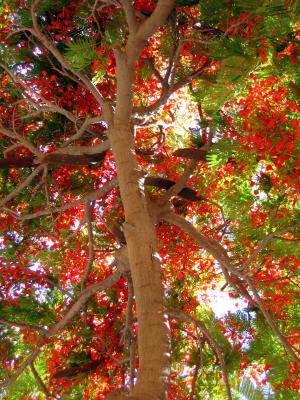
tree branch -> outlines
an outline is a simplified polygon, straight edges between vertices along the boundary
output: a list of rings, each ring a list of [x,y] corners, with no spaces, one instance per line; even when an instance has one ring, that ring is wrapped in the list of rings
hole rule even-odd
[[[138,24],[136,20],[136,17],[134,8],[133,8],[131,0],[120,0],[121,3],[126,16],[127,24],[128,22],[129,31],[130,33],[134,33],[137,30]]]
[[[15,140],[18,140],[20,144],[28,149],[34,154],[39,157],[41,154],[41,152],[29,141],[24,137],[23,137],[15,132],[15,133],[4,127],[2,126],[4,125],[0,124],[0,134],[2,134],[6,136]]]
[[[282,344],[286,351],[295,362],[299,367],[300,365],[300,359],[295,352],[293,347],[288,341],[277,326],[274,321],[273,318],[269,312],[264,305],[262,300],[257,290],[248,276],[244,276],[244,281],[248,284],[249,288],[253,294],[256,301],[260,310],[264,316],[267,322],[271,329],[277,337]]]
[[[31,363],[29,365],[33,375],[37,382],[41,390],[48,399],[50,397],[55,398],[59,398],[49,392],[49,391],[41,378],[36,369],[33,362],[29,362]]]
[[[206,338],[212,349],[216,352],[222,372],[224,383],[226,387],[227,396],[228,400],[232,400],[231,390],[228,378],[226,365],[220,346],[211,334],[203,322],[186,314],[180,310],[174,309],[168,309],[168,313],[169,317],[176,319],[179,321],[189,322],[197,326]]]
[[[191,160],[185,167],[184,173],[182,175],[175,185],[171,187],[159,201],[159,202],[164,203],[168,201],[171,197],[175,196],[181,192],[184,188],[186,185],[186,183],[192,174],[199,162],[195,160]]]
[[[40,0],[33,0],[31,7],[31,15],[32,17],[33,29],[28,29],[43,45],[47,49],[51,52],[53,56],[57,59],[64,69],[71,71],[72,74],[78,78],[78,82],[82,87],[82,82],[88,90],[92,93],[97,101],[101,106],[103,110],[103,115],[105,119],[108,123],[112,123],[112,110],[111,106],[110,101],[104,99],[98,90],[86,76],[80,72],[76,72],[73,68],[72,69],[62,54],[57,48],[54,43],[49,40],[46,35],[44,35],[40,28],[39,24],[37,20],[37,16],[36,11],[40,3]]]
[[[60,148],[53,152],[42,155],[41,158],[36,161],[36,163],[41,163],[46,162],[47,158],[53,157],[54,154],[66,155],[75,156],[83,156],[94,155],[102,153],[110,149],[111,145],[109,139],[108,139],[103,142],[100,143],[93,146],[74,146],[64,147]]]
[[[165,105],[170,96],[178,90],[182,88],[190,83],[194,80],[198,78],[205,70],[209,68],[210,62],[208,61],[205,65],[198,70],[187,76],[183,78],[178,82],[171,86],[164,78],[164,83],[162,86],[161,94],[158,100],[154,103],[152,105],[143,107],[144,106],[133,108],[133,114],[140,117],[142,116],[146,116],[153,113],[158,111],[161,107]]]
[[[288,232],[292,230],[300,227],[300,224],[293,224],[295,225],[287,226],[287,227],[276,230],[269,234],[261,241],[245,263],[240,269],[242,271],[248,268],[260,253],[268,244],[268,243],[279,235],[281,235]]]
[[[84,203],[88,201],[92,201],[96,200],[100,197],[105,195],[106,193],[117,185],[117,179],[112,179],[107,185],[96,190],[89,192],[81,198],[71,203],[69,203],[63,206],[48,210],[38,211],[34,213],[25,215],[19,215],[6,209],[5,211],[10,213],[16,218],[22,221],[28,220],[40,217],[46,215],[65,211]]]
[[[43,170],[44,166],[42,165],[40,165],[20,184],[11,192],[5,197],[4,198],[0,200],[0,207],[4,206],[6,203],[18,195],[23,189],[27,187],[36,176]]]
[[[210,254],[221,264],[229,271],[243,279],[244,275],[231,264],[231,261],[226,251],[219,242],[214,239],[208,238],[197,231],[195,227],[191,223],[181,216],[174,213],[169,213],[161,216],[161,218],[170,223],[174,224],[182,229],[189,235],[202,247]]]
[[[70,308],[62,319],[45,333],[45,337],[49,339],[56,334],[62,329],[66,327],[69,323],[79,312],[84,305],[89,299],[92,296],[99,291],[102,291],[107,289],[114,285],[120,279],[121,275],[119,272],[115,272],[107,278],[100,282],[92,285],[88,287],[81,292],[80,296],[76,302]],[[13,383],[20,376],[27,366],[34,362],[40,352],[42,348],[46,343],[44,337],[39,340],[34,350],[31,354],[20,366],[14,374],[5,381],[2,385],[3,388],[7,387]]]
[[[224,269],[230,272],[237,277],[241,278],[246,283],[253,294],[258,307],[264,316],[268,324],[274,333],[279,339],[286,351],[295,362],[300,366],[300,361],[293,348],[276,325],[271,315],[266,309],[260,296],[252,282],[251,279],[233,266],[224,248],[218,242],[213,239],[209,239],[200,233],[186,220],[180,216],[172,213],[162,217],[165,220],[178,226],[189,234],[196,242],[213,256],[220,264]]]
[[[157,6],[149,18],[146,19],[139,27],[136,33],[136,39],[142,42],[146,41],[149,37],[153,35],[158,28],[162,25],[170,14],[175,5],[175,0],[159,0]]]
[[[94,202],[87,201],[85,205],[85,220],[87,224],[88,235],[89,249],[89,257],[88,262],[82,277],[81,284],[81,290],[82,292],[85,286],[86,282],[86,281],[91,270],[92,265],[94,261],[94,243],[93,230],[91,218],[92,218],[92,214],[94,206]]]

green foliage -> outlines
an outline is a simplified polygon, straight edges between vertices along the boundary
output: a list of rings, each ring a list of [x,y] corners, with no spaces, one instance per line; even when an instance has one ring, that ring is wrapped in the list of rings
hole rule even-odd
[[[105,39],[107,43],[110,48],[118,47],[122,46],[124,38],[126,33],[124,16],[123,13],[119,12],[115,17],[115,18],[110,20],[106,25],[104,35],[105,35]]]
[[[19,400],[34,393],[39,393],[40,389],[32,373],[27,368],[26,370],[18,379],[15,383],[8,388],[8,390],[3,393],[3,395],[7,395],[9,400]],[[36,399],[42,399],[41,395]],[[1,394],[1,388],[0,390],[0,396]]]
[[[219,23],[220,19],[226,18],[228,15],[228,5],[226,1],[224,0],[203,0],[205,1],[201,1],[201,21],[203,21],[203,25]]]
[[[96,45],[96,40],[89,38],[79,38],[74,42],[68,44],[65,56],[71,67],[77,70],[83,70],[87,68],[98,56]]]
[[[287,1],[283,0],[253,0],[250,2],[246,2],[242,0],[235,0],[235,6],[237,10],[244,11],[258,15],[263,16],[278,16],[288,14],[291,9],[289,6]]]
[[[235,144],[232,140],[228,139],[223,140],[216,143],[212,146],[208,155],[207,156],[208,163],[210,167],[216,169],[220,166],[226,163],[229,159],[233,158],[235,153],[236,153],[234,149]]]
[[[299,75],[289,57],[277,58],[277,53],[296,41],[294,31],[296,5],[294,1],[176,0],[176,6],[164,25],[149,42],[146,53],[163,77],[178,43],[187,43],[180,54],[174,85],[194,74],[199,57],[206,57],[210,66],[191,85],[192,98],[201,106],[198,125],[180,123],[181,131],[176,129],[177,107],[175,95],[169,105],[157,113],[161,121],[156,121],[153,113],[136,129],[137,140],[144,145],[166,140],[160,147],[161,154],[142,158],[141,166],[146,173],[177,179],[184,171],[187,160],[176,161],[170,156],[175,149],[192,145],[201,149],[205,135],[213,132],[213,141],[206,162],[199,163],[189,183],[200,193],[205,193],[205,199],[190,205],[171,198],[177,213],[183,214],[206,238],[214,238],[224,245],[233,263],[241,264],[265,236],[277,226],[285,226],[297,219],[297,211],[285,181],[296,173],[296,152],[277,172],[271,155],[261,156],[260,147],[247,148],[247,128],[240,114],[240,98],[246,99],[253,72],[258,79],[275,74],[289,89],[289,99],[297,99]],[[60,74],[61,65],[41,43],[36,44],[28,31],[13,35],[10,42],[1,45],[1,57],[15,72],[27,64],[28,74],[18,74],[33,91],[45,93],[49,102],[64,108],[74,116],[75,123],[49,112],[16,121],[16,129],[42,151],[51,151],[62,146],[85,119],[99,115],[99,104],[93,109],[92,95],[80,87],[82,81],[75,82],[74,73],[87,70],[94,61],[98,63],[92,82],[115,111],[116,77],[105,67],[114,63],[112,48],[124,48],[129,31],[121,7],[103,7],[92,16],[86,2],[82,2],[63,22],[67,27],[63,37],[47,30],[48,23],[56,19],[64,6],[71,5],[68,1],[41,0],[37,13],[42,31],[55,41],[55,47],[65,55],[71,69]],[[1,283],[13,301],[4,301],[0,306],[0,316],[14,322],[42,326],[52,326],[80,296],[80,279],[88,253],[88,231],[83,224],[76,233],[73,226],[86,222],[83,204],[61,215],[55,212],[48,216],[21,222],[15,217],[13,227],[5,225],[0,247],[8,272]],[[289,359],[257,310],[244,309],[218,320],[208,306],[195,307],[199,292],[222,287],[219,266],[208,253],[174,229],[174,237],[160,237],[161,248],[167,249],[161,260],[168,306],[183,309],[203,322],[222,351],[236,400],[261,400],[262,391],[247,380],[237,383],[245,359],[254,365],[272,364],[267,378],[275,387],[288,377]],[[118,335],[112,340],[101,336],[103,332],[123,332],[126,315],[127,287],[123,277],[114,287],[89,299],[78,315],[44,347],[43,352],[48,355],[61,350],[63,367],[79,366],[99,355],[99,348],[107,348],[108,385],[122,382],[121,374],[114,380],[114,364],[129,357],[129,347],[124,349]],[[225,388],[220,378],[222,373],[216,354],[209,342],[193,324],[172,322],[172,367],[177,376],[176,384],[188,393],[201,346],[201,364],[195,384],[195,399],[222,400],[226,398]],[[114,159],[109,151],[107,169],[87,167],[58,168],[49,164],[46,183],[49,199],[42,190],[32,196],[42,177],[42,173],[7,206],[13,215],[58,207],[84,197],[86,193],[102,185],[116,173]],[[120,193],[116,190],[93,203],[92,223],[95,254],[87,285],[100,281],[111,272],[107,265],[115,245],[112,235],[103,229],[125,221]],[[261,252],[249,270],[249,279],[252,271],[271,272],[272,264],[264,264],[266,255],[276,264],[285,256],[300,255],[298,244],[274,238]],[[299,283],[293,275],[284,288],[288,300],[281,310],[286,319],[275,321],[286,336],[299,325],[299,312],[292,300]],[[23,342],[17,328],[1,325],[0,342],[12,360],[25,357],[32,349],[32,344]],[[134,107],[155,103],[160,94],[152,95],[151,77],[153,72],[147,63],[138,63],[135,78],[143,83],[142,90],[134,84]],[[9,399],[20,399],[27,395],[42,396],[27,369],[24,374],[9,391]],[[1,171],[0,184],[3,194],[11,192],[33,171],[30,167],[14,171]],[[22,261],[32,264],[36,259],[47,275],[47,290],[37,280],[29,287],[22,274]],[[94,123],[73,146],[92,146],[101,138]],[[82,382],[64,391],[63,399],[82,399],[88,380],[85,375]],[[14,1],[12,9],[19,23],[31,27],[30,0],[19,12]],[[277,291],[259,280],[255,286],[267,304]],[[22,97],[24,93],[9,82],[5,88],[14,102]],[[37,363],[37,369],[47,383],[51,367]],[[266,220],[260,225],[251,219],[257,210],[266,213]],[[274,398],[291,400],[294,395],[280,389]],[[251,114],[248,122],[254,130],[259,124],[259,109],[255,119]],[[242,14],[255,25],[249,35],[246,31],[247,22],[239,19]],[[191,16],[192,10],[180,9],[194,5],[200,10],[199,19]],[[22,116],[32,109],[32,104],[26,105],[26,97],[20,106]],[[1,139],[1,153],[16,140]],[[293,266],[287,262],[279,273],[294,273]],[[162,140],[155,127],[148,130],[147,124],[160,123]],[[234,34],[228,30],[233,20],[240,28]],[[287,123],[278,134],[288,135],[291,126]],[[263,163],[275,168],[262,176]],[[9,267],[21,266],[11,280]],[[267,58],[260,56],[260,47],[267,45]],[[169,227],[160,222],[158,227],[167,236]],[[53,286],[68,287],[69,297]],[[280,220],[276,220],[276,213],[281,207],[285,213]],[[122,362],[122,371],[126,375],[129,370],[128,362]],[[71,87],[78,97],[73,100],[66,89]],[[224,106],[229,99],[234,104],[228,113]],[[296,117],[291,109],[286,116],[288,120]],[[136,314],[134,310],[133,330],[137,331]],[[187,111],[192,102],[186,93]],[[236,298],[241,295],[233,288],[229,288]],[[5,109],[7,101],[4,96],[0,100]],[[159,196],[155,188],[149,196]],[[55,73],[54,82],[46,79]],[[101,38],[101,55],[97,50]],[[187,41],[191,33],[191,48]],[[237,134],[230,139],[232,129]],[[175,128],[167,128],[171,121]],[[66,45],[66,36],[72,41]]]
[[[0,303],[0,314],[2,318],[6,319],[11,320],[17,323],[19,322],[23,322],[34,325],[50,325],[55,323],[56,319],[54,315],[49,307],[49,304],[43,303],[31,297],[22,296],[18,298],[14,304],[6,304]]]
[[[256,165],[256,157],[255,152],[249,156],[249,152],[244,149],[239,142],[227,138],[223,138],[212,145],[209,152],[207,156],[208,163],[212,169],[217,169],[223,165],[228,162],[238,163],[239,162],[248,162],[251,164]]]
[[[251,381],[244,379],[243,379],[241,383],[238,391],[238,395],[241,396],[240,398],[244,400],[264,400],[265,398],[263,393],[261,389],[259,388],[254,386],[254,385]]]

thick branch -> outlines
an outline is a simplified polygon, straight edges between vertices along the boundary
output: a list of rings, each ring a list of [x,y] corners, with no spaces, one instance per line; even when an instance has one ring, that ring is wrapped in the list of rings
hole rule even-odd
[[[220,264],[224,269],[230,272],[237,277],[241,278],[246,283],[253,294],[256,302],[260,310],[264,316],[268,324],[274,333],[279,339],[286,351],[295,362],[300,366],[300,361],[293,348],[276,325],[271,315],[266,308],[258,292],[252,282],[251,279],[233,266],[225,250],[218,242],[213,239],[209,239],[200,233],[186,220],[180,216],[173,214],[167,214],[163,219],[178,226],[189,234],[196,242],[213,256]]]
[[[175,0],[159,0],[158,4],[151,16],[144,21],[139,27],[136,33],[136,39],[140,42],[144,42],[155,33],[158,28],[164,23],[174,7],[175,7]]]
[[[132,2],[131,0],[121,0],[121,3],[125,13],[130,33],[133,32],[133,34],[136,30],[138,25],[136,20],[135,11],[133,7]]]
[[[245,276],[244,279],[247,284],[248,284],[249,288],[252,292],[260,310],[264,316],[268,324],[274,333],[278,338],[288,354],[295,362],[299,367],[300,365],[300,359],[297,355],[292,346],[285,337],[275,323],[272,316],[271,315],[264,305],[262,300],[257,290],[249,277]]]
[[[46,154],[41,158],[42,164],[64,165],[68,166],[79,165],[87,165],[93,163],[97,163],[103,160],[105,156],[106,152],[105,150],[104,152],[96,154],[72,155],[73,154],[57,153],[55,152]],[[8,157],[0,160],[0,169],[18,168],[16,169],[27,167],[27,168],[36,166],[39,164],[39,160],[32,156],[27,157]]]
[[[229,257],[226,251],[219,242],[214,239],[208,238],[200,233],[191,223],[184,218],[174,213],[170,213],[163,216],[162,219],[172,224],[176,225],[182,229],[187,233],[202,247],[210,254],[221,264],[229,271],[235,275],[243,279],[244,275],[233,266]]]
[[[19,168],[23,168],[27,167],[27,168],[36,166],[35,162],[34,161],[35,157],[31,156],[26,156],[28,157],[9,157],[2,159],[0,159],[0,169]]]
[[[51,153],[42,156],[41,158],[42,162],[45,158],[50,157],[51,154],[59,154],[77,156],[84,156],[101,154],[110,149],[111,145],[110,146],[110,142],[108,139],[100,143],[93,146],[74,146],[64,147],[57,150]]]
[[[198,163],[198,161],[193,160],[187,165],[186,166],[184,172],[180,178],[173,187],[170,188],[160,200],[160,202],[165,202],[169,200],[172,197],[178,194],[183,190],[186,185],[186,183],[192,174],[196,167]]]

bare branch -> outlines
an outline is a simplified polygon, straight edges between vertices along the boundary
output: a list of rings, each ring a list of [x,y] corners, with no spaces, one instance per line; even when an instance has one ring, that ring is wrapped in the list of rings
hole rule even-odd
[[[260,253],[268,244],[268,243],[279,235],[281,235],[288,232],[292,230],[300,227],[300,224],[295,224],[290,226],[276,230],[269,234],[261,241],[245,263],[240,270],[244,270],[247,269]]]
[[[81,291],[84,289],[86,281],[91,270],[92,265],[94,261],[94,240],[93,235],[92,218],[92,214],[94,206],[94,202],[87,201],[85,205],[85,220],[87,224],[88,235],[89,249],[89,259],[82,277],[81,284]]]
[[[4,206],[6,203],[18,195],[22,190],[28,186],[31,182],[44,168],[44,166],[40,165],[20,184],[10,193],[4,198],[1,200],[0,201],[0,207]]]
[[[103,153],[111,148],[109,139],[105,140],[105,141],[95,145],[96,146],[74,146],[64,147],[56,150],[56,151],[42,155],[41,159],[36,161],[37,163],[41,162],[51,155],[56,154],[66,155],[70,155],[74,156],[79,155],[83,156],[84,155],[93,155],[101,153]]]
[[[129,358],[130,364],[129,381],[130,391],[133,390],[136,364],[136,342],[134,339],[132,331],[133,317],[132,307],[133,305],[134,291],[133,284],[130,273],[125,272],[126,282],[127,280],[128,294],[128,298],[126,308],[126,319],[125,324],[124,331],[122,335],[122,339],[124,340],[124,344],[129,350],[129,354],[130,354]]]
[[[293,348],[276,325],[271,315],[267,310],[258,292],[249,277],[233,266],[230,259],[227,254],[226,250],[222,247],[220,243],[213,239],[209,239],[200,233],[186,220],[180,216],[173,214],[166,214],[163,219],[176,225],[187,232],[196,242],[213,256],[220,264],[224,272],[225,270],[230,272],[237,277],[246,283],[253,294],[258,307],[264,316],[268,324],[274,333],[279,339],[286,351],[295,362],[300,366],[300,361]]]
[[[275,323],[273,318],[269,312],[266,308],[263,303],[263,301],[254,285],[253,284],[251,280],[248,276],[244,276],[244,281],[248,284],[249,288],[253,294],[256,301],[260,310],[264,316],[268,324],[274,333],[278,338],[282,344],[286,351],[295,362],[299,367],[300,365],[300,359],[297,355],[293,347],[288,341],[282,333]]]
[[[218,241],[212,238],[208,238],[197,231],[195,227],[188,221],[184,218],[178,215],[173,213],[162,215],[162,219],[166,221],[176,225],[182,229],[187,233],[202,247],[218,261],[222,265],[229,271],[243,279],[244,275],[232,265],[231,261],[226,251]]]
[[[22,221],[36,218],[53,213],[62,212],[84,203],[88,201],[92,201],[96,200],[100,197],[105,195],[106,193],[117,185],[117,179],[113,179],[106,185],[96,190],[89,192],[81,198],[71,203],[69,203],[63,206],[48,210],[38,211],[34,213],[25,215],[19,215],[13,212],[10,213],[16,218]],[[6,209],[6,213],[10,211]]]
[[[33,363],[38,356],[45,342],[44,338],[43,338],[38,341],[36,347],[31,354],[20,366],[14,374],[2,383],[2,388],[5,388],[9,386],[15,382],[16,380],[31,363]]]
[[[162,87],[161,94],[159,98],[156,102],[149,106],[141,107],[134,108],[133,114],[137,116],[146,116],[153,113],[158,111],[161,107],[165,105],[170,96],[178,90],[182,88],[190,83],[194,80],[200,77],[203,72],[211,66],[209,61],[198,70],[187,76],[186,76],[176,83],[171,86],[164,78],[164,83]]]
[[[70,143],[80,138],[86,130],[89,125],[96,124],[100,122],[104,121],[103,117],[95,117],[93,118],[88,118],[83,122],[81,126],[74,135],[69,138],[63,145],[63,147],[67,146]]]
[[[202,367],[203,369],[203,362],[202,349],[203,345],[200,341],[196,356],[196,362],[195,369],[193,374],[193,378],[191,388],[191,393],[190,400],[196,400],[196,396],[195,398],[196,392],[196,385],[198,377],[199,371]]]
[[[139,27],[135,35],[135,39],[142,43],[146,41],[149,37],[153,35],[158,28],[162,25],[170,14],[173,9],[175,5],[175,0],[159,0],[157,6],[149,18],[146,19]]]
[[[115,272],[107,278],[100,282],[89,286],[82,291],[78,299],[69,310],[61,320],[48,331],[47,336],[49,338],[55,335],[59,331],[67,326],[70,321],[72,321],[89,299],[92,296],[96,293],[107,289],[114,285],[120,279],[121,275],[119,272]]]
[[[0,133],[6,136],[15,140],[19,141],[20,145],[21,147],[21,145],[25,147],[31,151],[34,154],[39,157],[41,154],[41,152],[28,140],[24,137],[20,135],[16,132],[15,133],[4,127],[0,123]]]
[[[168,201],[171,197],[175,196],[181,192],[184,188],[186,185],[186,183],[192,174],[198,164],[198,161],[193,160],[191,161],[186,166],[184,172],[180,178],[176,183],[175,185],[170,188],[160,200],[163,203]]]
[[[130,345],[130,369],[129,376],[130,386],[130,390],[133,390],[134,384],[135,373],[136,363],[136,357],[137,345],[136,341],[132,341]]]
[[[125,343],[125,344],[129,346],[132,340],[132,327],[133,317],[132,310],[134,293],[133,284],[130,274],[131,273],[125,273],[127,283],[128,293],[128,298],[126,308],[126,317],[124,331],[122,336]]]

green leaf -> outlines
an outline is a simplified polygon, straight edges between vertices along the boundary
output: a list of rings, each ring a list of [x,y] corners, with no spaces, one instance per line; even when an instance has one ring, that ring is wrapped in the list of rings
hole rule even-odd
[[[79,70],[83,70],[89,66],[98,56],[96,45],[96,41],[94,39],[80,38],[75,41],[76,42],[69,43],[66,52],[66,58],[72,68]]]

